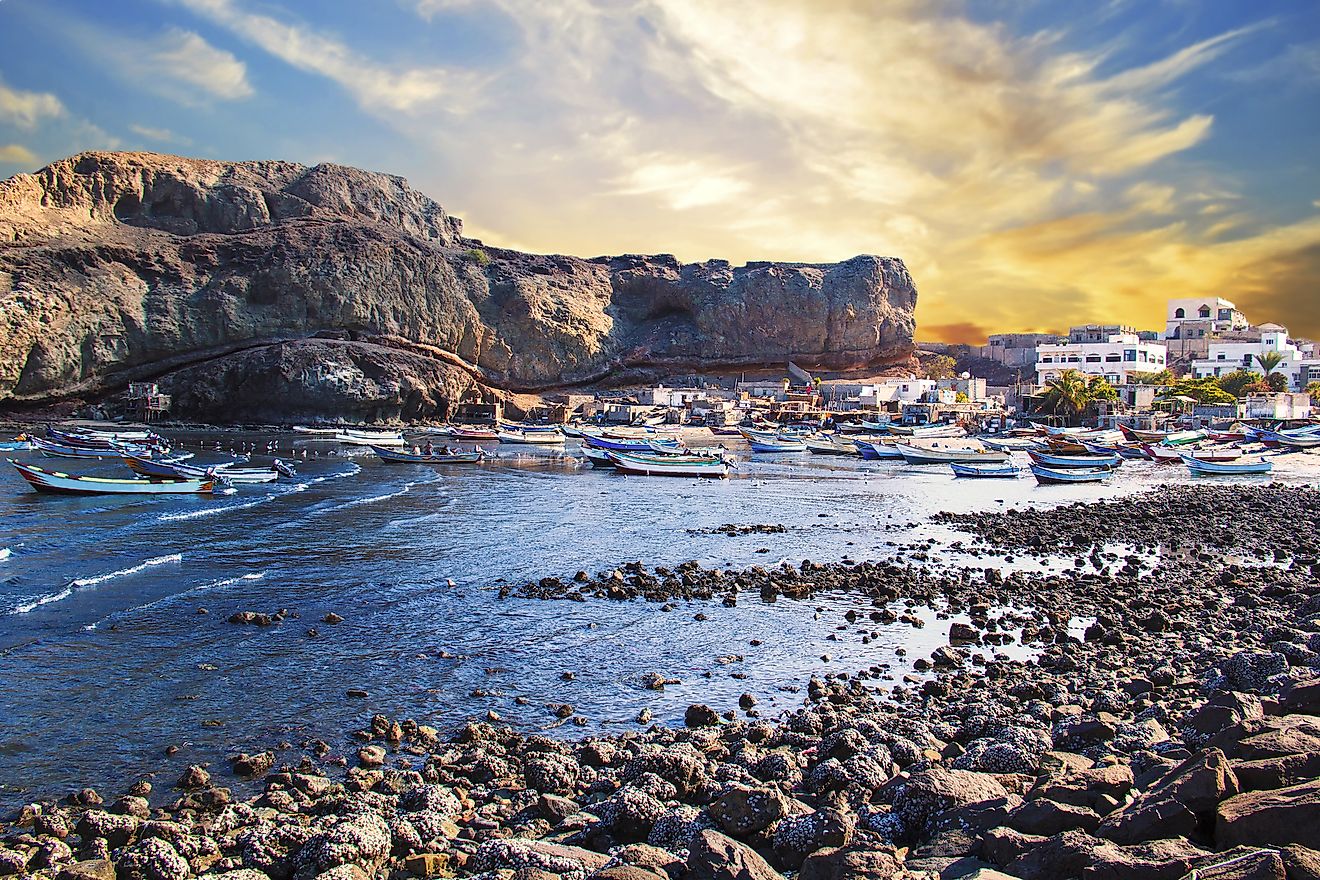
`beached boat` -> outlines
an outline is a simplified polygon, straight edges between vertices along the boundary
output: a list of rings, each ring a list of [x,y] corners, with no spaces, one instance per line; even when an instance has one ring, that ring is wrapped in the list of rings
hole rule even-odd
[[[1104,454],[1062,455],[1031,450],[1027,455],[1036,463],[1052,468],[1114,468],[1120,466],[1123,461],[1122,457],[1116,453]]]
[[[857,448],[863,460],[902,460],[903,456],[896,443],[892,441],[854,439],[853,443]]]
[[[655,452],[657,447],[667,447],[677,450],[678,446],[675,440],[655,439],[647,437],[629,438],[613,438],[602,435],[584,434],[582,438],[583,445],[598,449],[605,450],[646,454]]]
[[[342,428],[332,427],[294,426],[292,430],[298,433],[322,437],[332,438],[343,430]]]
[[[981,438],[981,442],[988,448],[1001,452],[1024,451],[1030,449],[1038,448],[1039,444],[1033,439],[1009,437],[1007,438]]]
[[[779,437],[765,440],[749,439],[748,441],[752,451],[756,453],[779,453],[802,452],[806,451],[806,445],[804,441],[785,437]]]
[[[724,457],[686,456],[651,456],[612,451],[607,453],[617,471],[625,474],[636,475],[717,478],[727,477],[732,463]]]
[[[1202,430],[1187,430],[1185,431],[1176,431],[1169,434],[1161,441],[1161,445],[1171,447],[1175,447],[1188,445],[1200,442],[1206,439],[1208,435],[1206,431]]]
[[[1207,449],[1198,449],[1190,450],[1147,444],[1143,448],[1149,459],[1161,464],[1176,464],[1182,461],[1183,457],[1189,456],[1201,461],[1214,462],[1232,462],[1241,458],[1241,451],[1233,448]]]
[[[401,432],[362,431],[347,429],[336,434],[333,439],[341,443],[364,446],[405,446],[406,442]]]
[[[1259,475],[1272,473],[1273,464],[1262,458],[1258,461],[1250,462],[1226,463],[1203,460],[1185,455],[1182,459],[1191,474],[1197,476],[1246,475]]]
[[[598,468],[613,469],[613,462],[610,458],[608,450],[600,449],[584,445],[581,450],[586,460],[590,463],[592,467]]]
[[[853,442],[843,440],[836,435],[821,435],[817,437],[809,437],[804,440],[804,444],[809,452],[820,455],[849,456],[860,456],[858,448]]]
[[[1131,427],[1124,425],[1120,425],[1119,429],[1128,440],[1145,443],[1159,443],[1169,436],[1173,432],[1160,430],[1144,430]]]
[[[20,438],[9,441],[0,441],[0,451],[17,451],[28,450],[34,448],[33,442],[24,435],[20,435]]]
[[[1020,474],[1020,468],[1012,464],[1005,464],[995,465],[989,464],[981,465],[950,462],[950,467],[955,477],[974,478],[1017,478]]]
[[[1278,433],[1272,439],[1277,443],[1278,447],[1295,450],[1307,450],[1320,448],[1320,434],[1308,434],[1291,436],[1285,433]]]
[[[883,434],[889,431],[893,424],[891,420],[876,421],[861,420],[860,425],[862,430],[865,431],[879,434]]]
[[[486,457],[486,453],[480,450],[475,450],[462,452],[454,451],[447,452],[415,453],[407,452],[380,446],[371,446],[372,450],[381,461],[388,463],[453,464],[476,463]]]
[[[1105,481],[1111,477],[1115,471],[1109,468],[1051,468],[1032,462],[1030,468],[1040,484],[1096,483]]]
[[[500,421],[497,428],[501,431],[519,433],[562,433],[560,425],[544,425],[517,423]]]
[[[48,426],[47,431],[48,437],[56,442],[71,445],[107,447],[118,444],[153,445],[164,439],[152,432],[144,430],[116,431],[105,431],[82,428],[71,428],[65,429]]]
[[[991,464],[1002,464],[1008,462],[1010,457],[1008,453],[1000,451],[980,449],[920,447],[899,443],[894,446],[908,464],[919,465],[958,463]]]
[[[16,462],[11,459],[10,462],[35,490],[42,493],[90,495],[117,494],[168,494],[175,493],[192,494],[211,493],[215,487],[212,479],[109,479],[66,474]]]
[[[927,438],[932,439],[956,438],[966,436],[966,431],[958,424],[940,424],[907,426],[892,424],[887,427],[890,434],[919,439]]]
[[[562,445],[565,441],[564,435],[557,430],[551,431],[524,431],[500,430],[496,434],[499,442],[509,444],[542,445]]]

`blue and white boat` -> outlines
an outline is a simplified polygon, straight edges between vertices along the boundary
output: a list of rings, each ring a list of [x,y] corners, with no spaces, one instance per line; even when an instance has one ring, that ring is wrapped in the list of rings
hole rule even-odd
[[[1020,474],[1020,468],[1012,464],[993,465],[989,464],[982,465],[951,462],[950,467],[955,477],[978,478],[1017,478]]]
[[[1257,475],[1270,474],[1274,465],[1263,458],[1255,462],[1240,462],[1226,463],[1201,460],[1185,454],[1182,459],[1191,474],[1195,476]]]
[[[761,440],[749,439],[749,443],[753,452],[766,453],[778,453],[801,452],[806,451],[806,445],[804,441],[785,438],[777,438],[768,440]]]
[[[903,456],[894,443],[890,442],[871,441],[856,439],[852,441],[857,448],[863,460],[902,460]]]
[[[1122,464],[1123,458],[1118,453],[1078,455],[1068,455],[1054,454],[1033,450],[1029,450],[1028,454],[1034,463],[1051,468],[1116,468]]]
[[[1096,483],[1106,481],[1115,473],[1113,468],[1051,468],[1032,462],[1030,466],[1032,473],[1036,476],[1038,483],[1043,484]]]

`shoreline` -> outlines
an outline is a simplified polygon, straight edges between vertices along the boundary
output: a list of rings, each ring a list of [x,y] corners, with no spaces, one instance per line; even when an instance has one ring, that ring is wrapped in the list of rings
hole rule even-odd
[[[1315,810],[1320,786],[1320,685],[1303,683],[1320,677],[1319,492],[1306,488],[1178,486],[1118,500],[1056,508],[936,517],[961,528],[988,567],[931,571],[895,563],[833,563],[728,572],[680,566],[662,571],[633,566],[567,581],[553,578],[511,589],[535,598],[739,600],[744,594],[810,596],[814,590],[853,589],[871,597],[877,611],[943,600],[970,613],[974,623],[926,659],[930,676],[896,683],[882,699],[866,684],[876,672],[823,672],[809,682],[804,707],[773,723],[729,707],[693,705],[684,726],[561,740],[476,721],[448,740],[422,724],[378,715],[341,756],[325,742],[278,770],[274,752],[235,757],[237,776],[264,779],[265,794],[235,804],[223,768],[184,770],[176,792],[162,772],[155,799],[141,782],[109,805],[85,790],[70,804],[26,808],[13,824],[0,823],[0,862],[43,878],[106,869],[112,856],[120,877],[178,877],[239,871],[230,880],[411,875],[458,876],[524,869],[523,877],[626,880],[780,876],[800,869],[804,878],[961,876],[990,867],[1027,880],[1070,876],[1176,877],[1226,858],[1307,860],[1307,852],[1250,854],[1234,846],[1320,845],[1300,812],[1289,823],[1251,791],[1298,789],[1292,809]],[[999,573],[995,559],[1068,550],[1073,568],[1054,574]],[[1006,635],[1040,649],[1032,661],[969,657],[966,644],[1002,645]],[[1080,640],[1068,635],[1067,622],[1078,615],[1095,618]],[[1123,557],[1107,545],[1125,536],[1134,547]],[[1208,547],[1253,563],[1222,562]],[[839,624],[862,633],[867,621],[851,619]],[[1141,565],[1163,543],[1152,570]]]

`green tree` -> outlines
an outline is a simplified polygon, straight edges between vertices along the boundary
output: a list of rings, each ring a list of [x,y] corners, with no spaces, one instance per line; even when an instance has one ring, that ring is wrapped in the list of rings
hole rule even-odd
[[[1265,381],[1272,391],[1281,392],[1288,390],[1288,380],[1285,374],[1272,372],[1266,375]]]
[[[1320,406],[1320,381],[1311,381],[1306,388],[1306,392],[1310,395],[1312,402]]]
[[[955,396],[955,403],[966,403],[970,402],[969,396],[964,392],[958,391]]]
[[[955,375],[957,364],[955,359],[947,355],[935,355],[922,361],[922,366],[927,378],[938,380],[951,378]]]
[[[1117,390],[1102,377],[1088,377],[1077,371],[1069,369],[1055,379],[1049,381],[1037,407],[1037,411],[1061,415],[1071,421],[1080,415],[1095,402],[1103,400],[1112,401],[1117,400]]]
[[[1166,368],[1156,372],[1128,372],[1128,381],[1133,384],[1164,386],[1172,384],[1176,378],[1170,369]]]
[[[1280,352],[1276,351],[1267,351],[1254,356],[1254,360],[1259,367],[1261,372],[1268,378],[1284,359],[1284,355]]]
[[[475,248],[467,250],[466,254],[467,258],[474,262],[478,265],[483,266],[487,265],[490,261],[490,256],[482,249]]]
[[[1235,398],[1239,398],[1243,396],[1247,387],[1259,380],[1259,375],[1252,371],[1240,368],[1217,378],[1216,382],[1222,390]]]
[[[1198,379],[1188,378],[1181,379],[1168,386],[1164,394],[1165,397],[1183,396],[1191,398],[1202,404],[1230,404],[1236,401],[1236,396],[1224,390],[1213,376]],[[1258,381],[1254,374],[1250,374],[1254,378]]]

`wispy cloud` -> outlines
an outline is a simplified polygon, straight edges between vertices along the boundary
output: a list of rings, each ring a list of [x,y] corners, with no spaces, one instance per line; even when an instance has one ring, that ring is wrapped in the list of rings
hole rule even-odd
[[[149,140],[164,144],[171,144],[188,145],[192,143],[191,139],[176,133],[166,128],[148,126],[134,123],[128,126],[131,132]]]
[[[248,80],[246,65],[230,52],[213,46],[197,33],[179,28],[169,28],[149,45],[132,53],[139,59],[138,68],[142,75],[149,77],[164,88],[188,102],[197,98],[237,100],[249,97],[255,92]]]
[[[37,157],[27,148],[19,144],[0,145],[0,164],[32,165],[36,163]]]
[[[63,104],[53,93],[27,91],[11,88],[0,79],[0,122],[7,122],[21,129],[30,130],[36,127],[42,120],[62,116],[65,111]]]
[[[178,0],[182,5],[231,31],[241,38],[298,69],[325,77],[347,90],[368,110],[406,112],[443,101],[451,112],[466,109],[471,95],[468,77],[447,68],[433,65],[413,67],[384,65],[355,51],[344,41],[319,32],[311,27],[254,11],[232,0]]]

